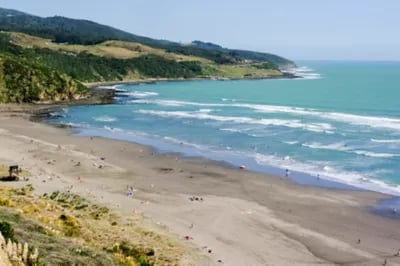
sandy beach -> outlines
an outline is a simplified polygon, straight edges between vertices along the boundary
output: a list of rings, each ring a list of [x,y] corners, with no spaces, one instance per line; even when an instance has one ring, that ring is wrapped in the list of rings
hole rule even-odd
[[[180,239],[184,245],[193,246],[200,257],[206,256],[206,260],[200,258],[197,265],[382,265],[386,259],[388,265],[400,265],[400,257],[394,256],[400,248],[400,224],[398,220],[386,218],[370,212],[370,207],[390,196],[373,192],[325,189],[294,184],[285,178],[255,173],[203,159],[181,157],[174,154],[157,154],[150,148],[138,144],[106,139],[73,136],[70,129],[63,129],[29,121],[27,111],[33,107],[0,106],[0,164],[18,164],[32,174],[28,182],[34,186],[36,193],[41,194],[69,188],[74,192],[127,216],[142,215],[148,223],[162,227]],[[9,182],[4,185],[23,186],[26,182]],[[133,196],[128,198],[127,193],[133,187]]]

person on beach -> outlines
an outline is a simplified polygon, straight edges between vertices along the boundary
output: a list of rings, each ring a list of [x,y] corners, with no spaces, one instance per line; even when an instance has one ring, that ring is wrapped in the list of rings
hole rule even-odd
[[[289,175],[289,169],[286,169],[285,172],[285,177],[288,177]]]

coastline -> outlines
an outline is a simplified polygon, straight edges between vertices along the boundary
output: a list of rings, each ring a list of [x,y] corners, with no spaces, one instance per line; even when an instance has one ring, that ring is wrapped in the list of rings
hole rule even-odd
[[[237,78],[219,77],[207,77],[185,78],[155,78],[137,79],[127,80],[113,81],[91,82],[81,83],[90,89],[98,88],[103,86],[107,88],[107,89],[111,89],[112,86],[117,85],[128,84],[132,85],[143,84],[149,84],[159,82],[171,82],[190,81],[213,80],[227,81],[232,80],[252,80],[275,79],[286,79],[290,78],[294,79],[298,78],[302,78],[301,76],[297,76],[294,74],[287,72],[282,72],[282,75],[276,76],[252,77]]]
[[[161,224],[180,239],[189,234],[193,238],[189,243],[195,245],[199,254],[208,255],[210,263],[200,265],[218,265],[218,259],[228,265],[330,265],[334,264],[369,265],[381,264],[386,257],[392,265],[400,264],[400,258],[392,256],[397,252],[400,235],[397,231],[398,221],[371,213],[370,208],[382,200],[392,198],[387,195],[369,191],[333,190],[297,185],[285,178],[235,169],[219,163],[199,158],[184,158],[171,154],[157,154],[149,147],[138,144],[108,139],[72,136],[71,131],[28,121],[30,106],[18,106],[15,113],[12,107],[2,105],[0,109],[0,141],[2,148],[0,159],[2,163],[18,162],[35,174],[30,180],[39,193],[57,191],[68,185],[74,185],[74,192],[84,195],[93,195],[93,200],[107,205],[129,216],[133,208],[139,210],[152,223]],[[98,157],[106,157],[106,167],[101,170],[91,167],[94,159],[97,163]],[[127,201],[125,190],[126,185],[133,185],[137,191],[132,200]],[[42,173],[59,175],[61,179],[43,182]],[[78,169],[69,161],[73,159],[82,162],[82,169]],[[190,196],[203,197],[203,202],[189,201]],[[77,183],[76,175],[82,175],[83,183]],[[53,157],[57,162],[48,166],[47,161]],[[204,245],[212,249],[211,255],[204,251]],[[19,186],[20,182],[7,184]],[[54,149],[61,144],[62,150]]]

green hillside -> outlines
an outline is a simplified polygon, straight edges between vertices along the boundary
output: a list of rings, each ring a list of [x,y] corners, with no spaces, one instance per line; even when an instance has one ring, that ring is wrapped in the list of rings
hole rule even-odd
[[[0,102],[11,102],[20,103],[24,102],[53,101],[65,101],[78,99],[87,96],[87,89],[81,84],[75,81],[66,75],[45,67],[39,65],[23,62],[12,57],[4,56],[0,56]]]
[[[10,35],[3,32],[0,36],[0,55],[2,53],[21,60],[56,70],[82,82],[107,81],[118,81],[127,78],[135,73],[137,78],[190,78],[202,75],[202,69],[199,62],[193,61],[180,61],[170,60],[158,55],[152,54],[143,55],[135,58],[123,59],[95,55],[85,52],[80,52],[76,53],[70,52],[61,52],[50,49],[33,47],[29,48],[24,48],[10,42]]]
[[[206,58],[220,64],[229,64],[242,62],[246,60],[251,60],[259,62],[263,61],[267,61],[281,67],[295,64],[293,62],[277,55],[249,51],[235,50],[228,49],[217,46],[217,48],[204,47],[203,43],[198,41],[194,42],[190,45],[184,45],[174,42],[149,38],[132,34],[107,26],[85,20],[79,20],[56,16],[45,18],[31,15],[17,11],[5,9],[0,9],[0,30],[22,32],[32,35],[50,39],[57,43],[82,44],[86,45],[93,44],[97,44],[109,40],[120,40],[125,41],[138,42],[152,47],[166,49],[167,51],[186,55],[192,55]]]
[[[127,80],[141,80],[151,78],[168,78],[172,79],[203,78],[259,78],[278,77],[284,75],[280,68],[294,66],[293,62],[284,58],[271,54],[248,51],[227,49],[215,44],[197,41],[187,45],[139,36],[93,22],[85,20],[78,20],[61,17],[42,18],[17,11],[0,8],[0,102],[66,101],[84,97],[89,94],[86,88],[80,82],[122,81]]]

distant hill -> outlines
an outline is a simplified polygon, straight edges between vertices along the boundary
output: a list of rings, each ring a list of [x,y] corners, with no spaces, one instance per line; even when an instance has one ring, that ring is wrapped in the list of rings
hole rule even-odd
[[[222,46],[209,42],[205,42],[197,40],[193,41],[189,44],[191,45],[199,48],[215,50],[222,50],[223,48]]]
[[[186,45],[174,42],[154,39],[136,35],[90,21],[56,17],[43,18],[18,11],[0,8],[0,102],[64,101],[84,97],[89,94],[81,82],[119,81],[155,78],[183,79],[192,78],[266,78],[283,76],[282,68],[295,66],[293,62],[277,55],[249,51],[228,49],[209,42],[195,41]]]
[[[107,26],[86,20],[80,20],[67,18],[59,16],[44,18],[13,10],[0,8],[0,30],[23,32],[32,35],[51,39],[58,43],[83,44],[95,44],[109,40],[118,40],[135,41],[143,43],[162,43],[165,41],[152,40],[154,39],[139,36],[132,34]]]
[[[58,16],[45,18],[40,17],[13,10],[5,9],[0,9],[0,30],[21,32],[50,39],[57,43],[62,43],[91,45],[100,43],[109,40],[117,40],[135,42],[141,43],[152,47],[164,49],[170,52],[186,55],[192,55],[206,58],[220,64],[230,64],[243,62],[245,60],[251,60],[259,62],[268,61],[280,67],[284,67],[295,64],[292,61],[276,55],[271,54],[229,49],[223,48],[217,45],[198,41],[194,41],[191,45],[184,45],[174,42],[149,38],[132,34],[127,32],[86,20],[78,20]]]

